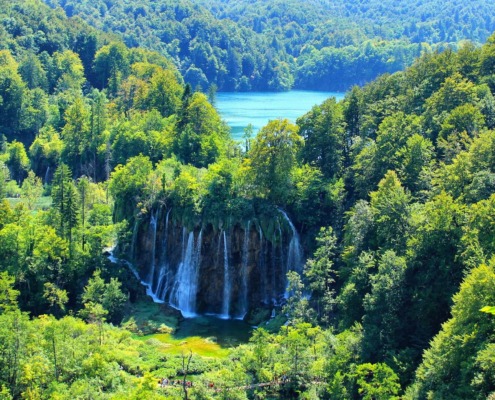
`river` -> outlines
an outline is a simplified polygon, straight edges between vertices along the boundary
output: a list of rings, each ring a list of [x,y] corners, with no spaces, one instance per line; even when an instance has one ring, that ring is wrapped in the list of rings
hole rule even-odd
[[[338,100],[343,99],[345,93],[341,92],[299,91],[294,90],[286,92],[217,92],[215,105],[221,116],[228,124],[231,128],[232,137],[237,140],[241,140],[245,129],[248,124],[252,124],[254,135],[271,120],[279,118],[286,118],[293,122],[299,117],[303,115],[310,110],[313,106],[321,103],[330,97],[334,97]]]

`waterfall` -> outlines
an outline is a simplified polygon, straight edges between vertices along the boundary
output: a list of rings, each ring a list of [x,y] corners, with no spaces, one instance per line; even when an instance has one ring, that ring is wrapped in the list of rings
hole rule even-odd
[[[159,303],[163,303],[163,300],[159,296],[156,289],[155,282],[159,283],[158,282],[159,277],[155,280],[156,274],[156,245],[157,239],[158,211],[152,211],[150,219],[151,241],[151,259],[149,272],[146,280],[144,283],[146,286],[146,293],[152,298],[154,302]],[[161,269],[160,274],[161,276]]]
[[[279,210],[285,219],[288,223],[292,232],[292,236],[290,241],[289,246],[287,257],[287,262],[285,272],[294,271],[301,272],[303,264],[303,255],[302,248],[300,242],[299,235],[293,224],[286,213],[282,210]]]
[[[162,266],[159,271],[158,277],[158,281],[154,295],[159,299],[164,302],[168,301],[167,300],[166,297],[168,292],[169,286],[169,276],[170,276],[169,272],[166,267]]]
[[[48,180],[49,176],[50,166],[48,166],[45,174],[44,183],[46,185],[48,184]]]
[[[191,317],[200,313],[214,313],[224,319],[234,318],[243,319],[250,307],[256,306],[259,301],[269,305],[277,305],[286,290],[286,272],[294,270],[300,272],[303,264],[303,254],[299,235],[294,225],[283,209],[267,226],[270,236],[266,237],[261,223],[250,220],[241,225],[236,224],[228,231],[223,229],[219,231],[207,223],[204,230],[189,230],[175,222],[170,209],[161,208],[150,211],[146,225],[136,216],[134,223],[129,258],[139,272],[133,271],[147,288],[147,293],[156,302],[165,302],[181,311],[185,317]]]
[[[159,259],[160,259],[160,263],[162,266],[166,264],[168,264],[167,255],[168,236],[169,224],[169,216],[172,209],[170,208],[167,212],[166,216],[165,229],[163,233],[162,249],[163,249]]]
[[[227,240],[226,232],[223,230],[223,240],[224,246],[223,250],[224,258],[224,286],[223,293],[222,314],[222,318],[227,319],[230,317],[230,311],[231,289],[231,284],[229,266],[229,258]]]
[[[158,212],[152,211],[150,220],[151,238],[152,243],[151,258],[150,269],[147,280],[147,284],[148,284],[152,293],[154,289],[155,273],[156,265],[156,247],[157,225],[157,218]]]
[[[192,317],[196,315],[196,298],[198,289],[199,267],[201,255],[202,237],[202,231],[200,231],[196,244],[194,242],[194,232],[192,231],[188,234],[187,245],[185,239],[185,229],[184,227],[183,237],[182,260],[178,268],[177,274],[175,278],[175,285],[172,293],[170,297],[170,304],[180,310],[184,317]]]
[[[159,258],[159,263],[160,267],[159,272],[155,293],[157,297],[164,301],[167,301],[167,295],[169,294],[170,284],[170,279],[171,273],[169,263],[167,259],[167,249],[169,221],[169,217],[171,210],[170,208],[166,215],[165,229],[163,233],[162,248]]]
[[[259,229],[260,250],[259,255],[258,264],[260,272],[261,292],[263,297],[262,301],[267,305],[269,300],[268,291],[268,281],[266,263],[266,254],[267,248],[265,243],[263,239],[263,234],[262,229],[260,224]]]
[[[116,258],[113,253],[114,248],[108,249],[109,254],[108,259],[111,263],[117,264],[121,262],[125,263],[138,281],[142,282],[141,281],[139,274],[132,264],[130,262]]]
[[[248,221],[246,229],[244,233],[244,238],[243,242],[242,255],[241,280],[239,302],[239,311],[237,317],[239,319],[243,319],[247,312],[248,306],[248,272],[249,250],[250,228],[250,221]]]
[[[171,209],[167,210],[167,215],[165,219],[165,229],[163,233],[163,237],[161,245],[162,250],[158,258],[158,262],[159,268],[158,273],[153,273],[158,276],[152,280],[153,284],[152,289],[154,296],[155,296],[162,301],[167,301],[167,296],[169,291],[170,281],[170,268],[169,263],[167,259],[167,247],[168,225],[169,217]]]
[[[278,232],[278,243],[276,237],[274,247],[272,251],[272,260],[271,281],[271,285],[272,291],[271,295],[272,303],[276,305],[279,299],[278,297],[280,293],[280,284],[276,285],[280,282],[280,278],[284,282],[283,286],[285,287],[285,277],[287,272],[286,267],[284,261],[284,256],[286,252],[283,245],[283,235],[281,225],[279,220],[277,218]],[[280,266],[280,270],[282,271],[282,276],[276,274],[277,262]]]

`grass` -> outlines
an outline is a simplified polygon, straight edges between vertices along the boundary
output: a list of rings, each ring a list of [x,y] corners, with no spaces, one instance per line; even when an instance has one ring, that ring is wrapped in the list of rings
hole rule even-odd
[[[156,340],[162,344],[156,347],[165,354],[175,355],[179,355],[190,350],[195,354],[203,357],[224,358],[228,356],[229,352],[228,348],[223,347],[213,338],[208,338],[197,336],[185,336],[174,333],[179,326],[180,313],[164,305],[154,303],[148,299],[143,299],[131,305],[133,306],[129,311],[129,317],[123,322],[122,326],[130,330],[134,333],[133,338],[140,341]]]
[[[157,347],[164,353],[172,355],[180,355],[184,353],[188,354],[189,350],[194,354],[204,357],[217,358],[227,358],[230,353],[229,348],[224,348],[214,341],[210,339],[197,336],[189,337],[185,339],[181,338],[174,338],[173,334],[169,333],[160,333],[156,334],[143,336],[135,336],[134,338],[141,341],[147,341],[151,339],[157,340],[164,345]]]
[[[149,341],[154,343],[159,351],[171,355],[179,355],[191,351],[200,357],[217,358],[226,358],[230,353],[230,349],[240,344],[248,342],[251,332],[251,327],[241,321],[230,320],[226,321],[209,316],[201,316],[190,319],[183,319],[178,311],[162,304],[155,304],[146,297],[132,305],[128,312],[128,317],[124,320],[123,327],[133,332],[133,339],[145,342]]]
[[[52,202],[52,198],[49,196],[44,196],[39,198],[35,205],[35,210],[43,209],[47,209],[51,207]],[[6,198],[6,199],[9,203],[11,207],[15,207],[17,205],[22,203],[26,204],[26,199],[22,198]]]

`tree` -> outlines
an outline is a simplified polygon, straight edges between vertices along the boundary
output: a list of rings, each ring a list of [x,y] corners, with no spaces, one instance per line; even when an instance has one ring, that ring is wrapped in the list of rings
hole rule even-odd
[[[38,88],[46,90],[48,89],[48,84],[47,75],[39,59],[35,54],[30,52],[24,57],[19,66],[19,72],[23,80],[26,84],[29,89],[33,89]]]
[[[446,78],[439,90],[432,95],[425,103],[426,106],[424,115],[426,128],[429,132],[432,141],[436,142],[442,123],[444,123],[446,116],[456,108],[462,105],[469,103],[474,104],[478,100],[475,91],[475,85],[471,82],[462,77],[459,73],[455,73],[451,76]]]
[[[251,148],[252,136],[253,135],[254,127],[250,122],[244,129],[243,139],[245,140],[245,153],[248,154]]]
[[[79,202],[79,198],[77,190],[71,179],[71,171],[66,165],[61,163],[55,172],[52,185],[52,192],[53,206],[57,213],[58,225],[58,231],[61,236],[69,239],[70,245],[72,242],[72,229],[78,224]]]
[[[21,111],[19,128],[22,132],[22,135],[27,138],[30,142],[38,133],[47,120],[49,107],[48,100],[48,95],[41,89],[37,88],[32,90],[26,90],[25,93]]]
[[[98,89],[103,89],[109,86],[109,92],[112,97],[116,95],[121,82],[123,80],[129,75],[129,51],[123,43],[119,42],[115,42],[105,46],[104,46],[96,52],[93,64],[93,70],[95,75],[99,79],[95,82]]]
[[[349,137],[356,137],[360,135],[360,128],[362,116],[362,110],[363,106],[362,101],[362,93],[361,89],[357,86],[353,86],[351,90],[348,93],[345,100],[343,113],[346,124],[346,128],[349,133]]]
[[[115,278],[110,279],[109,283],[105,283],[99,270],[96,270],[85,287],[82,297],[82,301],[86,308],[87,315],[85,316],[88,318],[98,305],[105,311],[105,315],[108,315],[109,319],[113,321],[118,321],[122,307],[126,300],[126,297],[121,290],[121,283]]]
[[[29,167],[29,160],[24,145],[20,142],[14,141],[7,146],[8,158],[6,164],[9,168],[11,178],[15,180],[20,185],[23,180],[27,174]]]
[[[84,72],[84,68],[78,55],[72,51],[67,50],[62,52],[56,52],[53,56],[53,67],[51,81],[52,89],[56,92],[72,91],[77,94],[79,93],[85,80]]]
[[[84,173],[88,173],[89,149],[91,139],[90,112],[83,98],[78,97],[74,102],[67,110],[64,117],[66,123],[62,132],[62,138],[65,145],[63,151],[63,158],[71,169],[78,175]],[[91,176],[93,171],[89,171]]]
[[[15,278],[7,273],[6,271],[0,272],[0,314],[11,311],[13,311],[18,308],[17,302],[17,298],[19,295],[19,291],[14,288]]]
[[[44,177],[44,183],[48,184],[51,179],[51,177],[56,168],[61,156],[63,149],[63,143],[58,133],[51,127],[41,129],[36,138],[31,145],[29,149],[30,158],[33,171],[39,176]]]
[[[107,111],[106,107],[107,103],[107,99],[104,92],[100,92],[95,89],[92,93],[90,105],[90,136],[88,142],[88,150],[91,154],[91,162],[87,161],[93,171],[93,180],[95,181],[102,176],[97,176],[97,172],[99,169],[97,155],[99,148],[104,142],[104,134],[107,127],[108,119]]]
[[[406,337],[407,326],[402,322],[401,315],[405,299],[404,292],[405,275],[407,267],[405,259],[396,255],[393,251],[387,250],[382,256],[378,263],[378,271],[371,278],[371,292],[366,294],[364,300],[365,314],[363,318],[364,342],[364,353],[367,359],[373,362],[383,361],[385,357],[389,358],[401,348],[401,338]]]
[[[20,113],[22,106],[25,88],[24,82],[18,72],[18,65],[8,50],[1,50],[0,55],[0,125],[5,131],[7,137],[10,141],[15,137],[13,134],[18,132]]]
[[[83,252],[85,248],[85,240],[86,218],[86,210],[88,206],[87,204],[88,198],[88,190],[90,182],[87,177],[83,176],[78,181],[77,186],[79,194],[81,201],[81,211],[82,245]]]
[[[434,147],[431,141],[418,134],[414,134],[408,138],[405,146],[400,150],[402,162],[398,169],[398,174],[405,187],[413,194],[417,195],[428,190],[433,170]]]
[[[229,139],[226,126],[222,122],[215,108],[208,102],[207,98],[204,94],[196,92],[189,98],[184,99],[182,105],[182,109],[179,113],[179,120],[177,126],[177,132],[173,144],[174,152],[181,161],[185,164],[189,164],[199,167],[205,167],[214,162],[227,152],[227,143]]]
[[[27,205],[29,210],[33,210],[37,202],[41,196],[43,192],[43,186],[40,178],[35,175],[33,171],[29,171],[28,176],[23,182],[21,189],[22,193],[22,197],[26,199]]]
[[[339,313],[339,327],[342,329],[347,329],[353,326],[357,322],[361,321],[365,313],[363,300],[371,291],[371,279],[376,273],[376,267],[377,261],[373,253],[362,251],[356,260],[348,261],[351,265],[352,269],[348,272],[349,266],[340,270],[339,278],[344,282],[336,300]]]
[[[283,308],[283,311],[288,317],[290,324],[295,325],[301,322],[311,321],[314,317],[309,306],[308,299],[303,296],[304,285],[298,272],[294,271],[289,271],[287,274],[287,289],[288,299],[286,304]]]
[[[493,345],[490,338],[495,334],[495,321],[492,316],[479,312],[486,304],[495,304],[495,298],[493,288],[495,284],[494,264],[492,259],[489,265],[481,265],[475,268],[464,278],[459,291],[454,297],[454,303],[451,318],[443,325],[441,330],[430,343],[430,348],[425,351],[422,364],[418,368],[414,384],[407,390],[407,399],[421,399],[428,395],[437,398],[458,398],[485,399],[494,390],[495,381],[490,366],[493,366]]]
[[[376,229],[376,240],[378,248],[394,249],[399,254],[403,254],[406,249],[406,242],[409,230],[409,225],[410,203],[411,199],[409,193],[403,188],[399,179],[394,171],[389,171],[381,181],[378,186],[378,190],[370,194],[371,200],[370,204],[374,217],[374,221]]]
[[[465,267],[458,255],[463,230],[462,226],[465,216],[464,207],[443,191],[416,210],[414,216],[411,220],[411,234],[408,245],[408,271],[404,287],[409,292],[405,295],[412,301],[404,312],[404,318],[410,321],[408,326],[417,343],[421,343],[425,348],[431,339],[438,331],[443,323],[449,318],[452,299],[463,279]]]
[[[146,94],[145,109],[157,109],[163,117],[167,117],[177,112],[181,105],[182,88],[172,70],[159,70],[150,78],[149,87]]]
[[[335,281],[334,277],[336,273],[334,267],[337,247],[336,245],[337,239],[331,227],[321,228],[318,236],[316,240],[318,247],[314,254],[313,258],[309,259],[306,264],[304,270],[304,274],[309,283],[309,287],[312,292],[312,301],[316,302],[316,310],[318,318],[326,325],[329,325],[330,313],[333,309],[334,301],[334,292],[333,285]]]
[[[330,98],[322,104],[318,106],[314,106],[311,111],[297,120],[297,124],[299,128],[299,134],[303,137],[304,141],[300,154],[302,162],[318,167],[323,173],[326,178],[332,178],[340,174],[343,163],[344,141],[344,121],[341,104],[337,102],[335,98]]]
[[[5,196],[6,195],[5,186],[7,182],[10,178],[10,174],[7,166],[1,160],[0,163],[0,200],[2,200]]]
[[[148,157],[140,156],[129,159],[125,166],[118,165],[112,173],[109,188],[111,194],[116,199],[115,210],[116,220],[120,221],[125,215],[129,215],[127,211],[133,212],[134,208],[137,204],[146,200],[146,186],[150,175],[153,169],[152,164]]]
[[[261,129],[253,143],[250,153],[250,165],[253,177],[253,183],[258,188],[259,194],[266,197],[276,204],[283,205],[289,200],[292,190],[292,168],[296,165],[297,161],[296,156],[302,144],[302,140],[298,133],[298,127],[292,124],[286,120],[274,120],[269,122],[266,126]]]
[[[390,367],[382,363],[374,364],[366,363],[357,366],[355,374],[359,397],[365,400],[390,400],[399,399],[400,385],[398,381],[398,377]]]
[[[44,285],[44,291],[43,295],[46,300],[49,304],[49,306],[54,316],[60,316],[64,314],[66,310],[66,305],[69,300],[67,291],[59,288],[56,284],[47,281]]]

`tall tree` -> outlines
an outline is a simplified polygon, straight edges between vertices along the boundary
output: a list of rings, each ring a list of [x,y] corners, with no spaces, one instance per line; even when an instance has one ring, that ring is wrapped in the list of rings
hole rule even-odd
[[[282,205],[286,204],[289,199],[292,189],[292,168],[297,164],[297,154],[303,142],[301,138],[298,134],[298,127],[286,120],[274,120],[269,122],[266,126],[261,129],[253,143],[250,153],[250,164],[253,176],[253,183],[258,189],[260,194],[266,197],[275,203]]]
[[[321,228],[320,232],[316,240],[318,247],[314,254],[313,258],[309,259],[306,264],[304,270],[304,274],[309,283],[309,287],[313,294],[313,298],[316,303],[316,310],[319,320],[327,326],[330,321],[330,314],[333,308],[334,302],[334,277],[336,273],[334,263],[335,265],[337,246],[337,239],[331,227],[326,228]]]
[[[326,178],[332,178],[340,174],[343,163],[344,141],[344,121],[341,104],[337,103],[335,98],[330,98],[322,104],[318,106],[314,106],[310,112],[297,120],[297,124],[299,127],[299,134],[304,138],[304,144],[301,149],[301,154],[302,162],[319,167]]]

